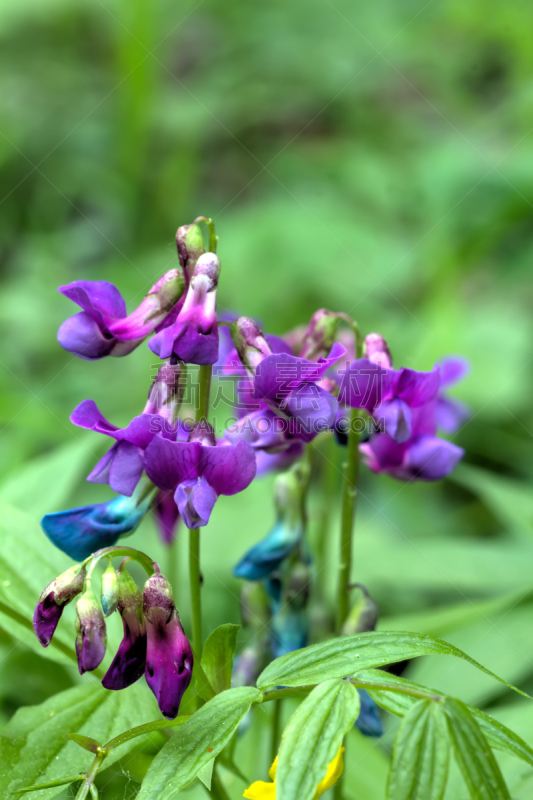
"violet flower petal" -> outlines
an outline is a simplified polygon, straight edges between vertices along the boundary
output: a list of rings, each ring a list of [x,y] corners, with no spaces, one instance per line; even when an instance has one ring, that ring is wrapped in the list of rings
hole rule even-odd
[[[202,446],[200,454],[200,472],[214,489],[217,494],[233,495],[246,489],[255,477],[256,469],[255,455],[253,450],[246,442],[242,441],[235,445],[210,447]]]
[[[402,400],[398,398],[385,401],[375,410],[374,417],[381,429],[391,437],[396,442],[402,443],[407,441],[411,436],[411,428],[412,412],[408,405]]]
[[[437,400],[436,407],[436,415],[437,425],[440,429],[449,434],[455,433],[471,415],[470,409],[468,405],[458,400],[447,397],[441,397]]]
[[[161,489],[173,492],[181,481],[194,479],[200,476],[199,463],[201,445],[197,442],[188,443],[178,442],[172,442],[158,435],[153,440],[145,451],[144,466],[146,473],[152,482]]]
[[[319,432],[331,429],[334,424],[338,409],[338,402],[332,395],[314,383],[303,383],[288,395],[288,399],[282,406],[283,411],[287,411],[298,424],[296,438],[309,443]]]
[[[440,383],[440,372],[437,366],[432,372],[420,372],[405,368],[401,368],[395,394],[411,407],[415,407],[423,405],[432,400],[436,395],[438,391]]]
[[[392,396],[398,379],[398,374],[393,370],[387,370],[366,358],[354,360],[339,376],[340,388],[338,400],[341,405],[365,409],[370,413],[385,399]]]
[[[38,603],[35,609],[33,619],[33,625],[34,631],[40,643],[43,647],[47,647],[51,641],[60,619],[66,604],[58,605],[54,600],[52,595],[47,595],[42,601]]]
[[[101,631],[97,628],[92,628],[89,634],[82,632],[82,642],[80,646],[78,637],[76,638],[75,645],[79,671],[81,676],[88,671],[92,671],[98,667],[104,658],[106,650],[106,643]]]
[[[422,436],[416,439],[408,448],[405,461],[406,466],[416,479],[427,481],[436,481],[446,476],[453,470],[464,454],[464,449],[438,437]]]
[[[62,348],[82,359],[90,361],[97,360],[110,354],[116,345],[116,340],[102,331],[97,322],[83,311],[70,317],[62,323],[58,330],[57,339]]]
[[[167,613],[164,609],[150,608],[150,618],[146,617],[147,641],[147,653],[145,674],[147,683],[155,696],[162,714],[172,720],[177,716],[182,697],[191,682],[193,663],[193,653],[175,612],[167,622]]]
[[[58,288],[59,292],[77,304],[92,318],[98,323],[103,324],[106,317],[113,319],[125,317],[127,313],[125,301],[117,288],[112,284],[106,281],[93,281],[79,280]]]
[[[153,509],[155,517],[162,540],[167,545],[172,543],[176,535],[176,531],[180,520],[180,514],[172,493],[168,491],[159,491],[156,496]]]
[[[440,384],[441,388],[446,388],[464,379],[469,374],[471,367],[468,360],[459,356],[451,356],[442,360],[440,366],[441,376],[441,380]]]
[[[255,396],[278,402],[285,398],[303,382],[314,382],[321,379],[328,369],[340,359],[346,353],[346,348],[339,343],[335,343],[332,348],[327,358],[321,358],[316,362],[294,356],[288,353],[278,353],[267,356],[257,366],[255,377]]]
[[[145,670],[147,647],[147,637],[139,622],[136,610],[134,609],[122,613],[124,635],[116,654],[102,681],[104,688],[111,690],[120,690],[126,688],[136,682],[143,674]]]
[[[202,478],[183,481],[178,486],[174,495],[175,502],[187,528],[192,529],[196,529],[207,525],[218,496],[214,489],[210,485],[204,476],[200,477]]]

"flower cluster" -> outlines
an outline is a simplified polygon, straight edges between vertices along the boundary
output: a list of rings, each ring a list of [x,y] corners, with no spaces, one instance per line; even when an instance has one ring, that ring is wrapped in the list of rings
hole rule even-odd
[[[116,610],[122,618],[124,633],[120,646],[101,682],[106,689],[121,690],[131,685],[144,674],[163,715],[171,719],[177,716],[181,700],[192,678],[193,655],[173,600],[172,589],[168,581],[160,572],[158,565],[153,561],[153,573],[146,582],[142,594],[125,568],[126,558],[116,572],[110,561],[102,577],[102,595],[99,601],[91,587],[91,574],[100,558],[96,553],[94,558],[73,567],[53,581],[42,593],[34,613],[33,625],[35,633],[43,647],[47,647],[51,641],[66,605],[77,596],[76,611],[76,652],[80,674],[97,669],[104,659],[107,642],[105,618]],[[113,555],[113,547],[99,556],[108,555],[109,560]]]

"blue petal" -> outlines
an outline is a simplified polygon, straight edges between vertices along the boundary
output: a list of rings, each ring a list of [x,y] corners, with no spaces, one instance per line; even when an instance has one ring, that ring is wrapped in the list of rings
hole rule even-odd
[[[137,499],[120,496],[108,502],[47,514],[41,521],[41,525],[46,535],[54,545],[75,560],[82,561],[92,553],[104,547],[114,545],[120,537],[133,531],[149,508],[149,500],[137,506]]]
[[[271,644],[274,657],[276,658],[307,646],[308,640],[308,617],[305,610],[295,611],[289,608],[287,608],[273,617],[271,623]]]
[[[278,523],[268,535],[250,549],[242,558],[234,568],[233,573],[236,577],[252,580],[260,580],[267,577],[280,566],[282,562],[292,551],[300,540],[301,530],[300,524],[294,528]]]
[[[360,700],[360,711],[357,719],[355,725],[363,735],[370,737],[380,737],[384,734],[383,724],[379,714],[377,706],[375,702],[365,689],[358,689]]]

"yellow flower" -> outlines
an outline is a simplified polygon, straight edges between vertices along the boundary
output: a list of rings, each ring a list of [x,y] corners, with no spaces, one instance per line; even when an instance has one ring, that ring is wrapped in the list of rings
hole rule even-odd
[[[269,776],[273,782],[271,783],[260,781],[255,782],[245,790],[243,797],[249,800],[276,800],[276,780],[275,782],[278,758],[277,756],[269,771]],[[313,800],[317,800],[322,794],[336,783],[342,774],[344,768],[343,755],[344,747],[341,747],[335,757],[330,763],[325,777],[318,785]]]

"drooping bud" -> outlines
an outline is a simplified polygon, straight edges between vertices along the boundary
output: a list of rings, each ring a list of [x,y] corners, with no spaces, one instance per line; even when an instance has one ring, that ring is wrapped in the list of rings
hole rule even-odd
[[[324,357],[328,354],[336,339],[336,333],[340,318],[339,314],[330,311],[326,309],[320,309],[313,315],[305,332],[301,348],[299,353],[299,357],[311,360],[316,360],[320,357]]]
[[[180,359],[176,364],[164,363],[159,369],[148,394],[148,400],[143,411],[144,414],[159,414],[172,424],[176,417],[182,401],[186,383],[186,366]]]
[[[240,317],[230,325],[230,331],[241,362],[249,372],[253,376],[256,367],[265,357],[272,354],[272,350],[261,330],[253,320],[247,317]]]
[[[179,227],[176,234],[176,242],[179,261],[186,275],[187,283],[189,283],[197,261],[205,252],[203,237],[200,225],[194,223]]]
[[[102,680],[102,684],[106,689],[119,690],[131,685],[140,678],[145,671],[147,643],[146,631],[143,614],[143,597],[139,589],[129,574],[122,566],[118,573],[118,610],[122,618],[124,634],[117,652],[106,674]]]
[[[101,584],[101,603],[104,614],[108,618],[117,608],[119,597],[119,592],[118,575],[110,560],[108,565],[102,575]]]
[[[276,477],[274,488],[274,497],[277,514],[277,520],[273,529],[244,555],[233,570],[234,575],[252,581],[264,579],[275,571],[300,542],[305,523],[304,498],[309,476],[309,466],[303,462],[299,462],[286,472]]]
[[[83,590],[86,574],[86,565],[75,565],[52,581],[44,590],[35,609],[33,620],[34,631],[42,646],[47,647],[50,643],[64,609],[67,604]]]
[[[155,573],[146,581],[143,594],[143,606],[147,635],[146,679],[157,700],[160,709],[163,715],[170,719],[177,717],[181,700],[192,678],[193,658],[192,650],[181,625],[178,612],[174,604],[171,586],[168,581],[157,569]]]
[[[386,340],[378,333],[370,333],[365,337],[363,347],[363,355],[375,364],[386,369],[392,369],[392,358]]]
[[[76,622],[77,637],[76,642],[76,652],[80,674],[96,669],[104,658],[107,641],[106,627],[102,609],[92,589],[87,589],[77,601],[76,608],[77,617]]]
[[[371,631],[375,629],[378,620],[379,612],[379,607],[372,599],[366,588],[361,584],[354,584],[353,588],[359,588],[361,592],[361,597],[351,608],[347,618],[341,630],[341,635],[349,635]]]

